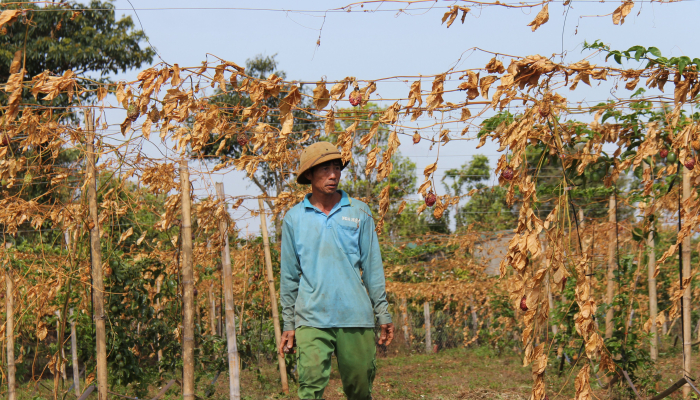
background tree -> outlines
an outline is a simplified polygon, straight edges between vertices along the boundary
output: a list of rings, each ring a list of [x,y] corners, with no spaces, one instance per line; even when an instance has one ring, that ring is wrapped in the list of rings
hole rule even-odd
[[[45,71],[61,74],[65,71],[71,70],[78,75],[89,75],[93,72],[97,72],[95,79],[104,81],[108,79],[108,75],[140,67],[144,64],[152,62],[156,51],[150,46],[141,47],[148,39],[143,31],[134,29],[134,24],[131,17],[116,18],[114,6],[111,2],[92,1],[87,5],[79,3],[50,4],[40,7],[32,3],[19,3],[3,0],[3,9],[21,8],[26,12],[12,24],[3,26],[0,38],[0,82],[7,82],[10,68],[16,51],[24,51],[23,58],[27,76],[34,76]]]
[[[218,89],[216,95],[212,97],[211,102],[217,105],[231,115],[231,124],[238,133],[228,138],[221,138],[221,134],[212,135],[211,145],[205,147],[203,152],[208,155],[214,155],[219,158],[209,158],[213,163],[224,159],[237,158],[246,153],[252,151],[252,146],[248,143],[249,135],[242,127],[236,126],[237,118],[236,114],[238,110],[251,106],[253,102],[247,93],[243,94],[235,90],[229,85],[226,93]],[[256,173],[252,176],[246,176],[264,195],[275,197],[285,191],[289,191],[295,184],[293,171],[281,171],[269,168],[268,163],[261,163]],[[292,111],[295,121],[292,133],[288,137],[288,146],[291,151],[297,143],[304,142],[307,146],[317,140],[316,130],[320,125],[320,120],[296,109]],[[267,79],[272,75],[285,79],[287,74],[278,68],[278,63],[275,55],[269,56],[258,55],[246,61],[245,73],[249,76],[263,80]],[[280,128],[279,110],[280,100],[290,88],[283,88],[279,96],[272,96],[263,101],[269,111],[259,122],[267,124],[275,128]],[[274,215],[275,232],[278,240],[281,234],[282,215]],[[303,96],[298,108],[307,108],[312,107],[310,97]],[[274,205],[273,200],[265,199],[266,203],[271,210]],[[302,84],[299,91],[306,93],[305,89]],[[225,141],[221,148],[221,140]]]

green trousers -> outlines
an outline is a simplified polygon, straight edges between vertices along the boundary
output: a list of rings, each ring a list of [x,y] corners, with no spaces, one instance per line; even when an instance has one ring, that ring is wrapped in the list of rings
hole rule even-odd
[[[344,391],[349,400],[370,400],[373,382],[376,370],[374,331],[372,328],[328,328],[322,329],[303,326],[296,329],[295,336],[297,345],[298,357],[299,388],[298,393],[300,399],[322,399],[325,388],[329,381],[331,369],[331,355],[335,352]]]

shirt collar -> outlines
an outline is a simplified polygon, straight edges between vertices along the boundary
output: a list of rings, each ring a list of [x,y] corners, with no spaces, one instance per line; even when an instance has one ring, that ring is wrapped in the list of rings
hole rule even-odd
[[[338,190],[341,194],[341,198],[339,203],[334,206],[334,211],[338,205],[341,207],[346,206],[350,206],[351,204],[351,200],[347,193],[342,190]],[[317,208],[313,206],[310,202],[311,193],[310,193],[305,196],[305,197],[303,201],[304,207],[307,208],[317,209]]]

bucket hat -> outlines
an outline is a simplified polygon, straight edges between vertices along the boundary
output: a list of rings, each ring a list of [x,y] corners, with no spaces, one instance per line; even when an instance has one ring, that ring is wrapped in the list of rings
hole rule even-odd
[[[315,166],[332,160],[341,160],[341,170],[344,169],[347,164],[342,162],[341,154],[335,146],[328,142],[317,142],[305,148],[302,152],[300,159],[300,165],[297,171],[297,183],[302,184],[308,184],[312,183],[303,175],[306,171]]]

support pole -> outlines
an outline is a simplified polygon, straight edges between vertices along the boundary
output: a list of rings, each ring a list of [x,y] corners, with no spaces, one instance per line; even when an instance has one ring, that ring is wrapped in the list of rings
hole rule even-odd
[[[15,374],[16,370],[15,366],[14,347],[14,304],[13,300],[14,284],[11,264],[9,262],[6,266],[5,276],[6,286],[6,328],[7,350],[8,393],[8,400],[16,400],[16,393]]]
[[[692,325],[691,324],[691,293],[692,281],[689,280],[687,284],[683,287],[682,304],[682,326],[683,330],[682,334],[683,344],[683,377],[690,376],[692,355],[691,338]],[[688,236],[683,239],[682,260],[682,276],[683,280],[691,278],[691,237]],[[690,171],[686,168],[680,165],[678,166],[683,169],[683,200],[684,202],[691,196]],[[685,400],[690,397],[690,385],[683,385],[683,396]]]
[[[73,316],[74,311],[72,307],[70,310],[71,340],[72,365],[73,373],[73,384],[75,392],[76,397],[80,397],[80,386],[79,379],[80,375],[77,348],[77,340],[76,325]]]
[[[605,322],[605,338],[607,339],[612,338],[613,330],[613,318],[614,314],[612,305],[614,294],[614,275],[616,267],[615,263],[616,239],[616,203],[615,195],[611,193],[609,201],[609,208],[608,213],[610,226],[608,244],[608,252],[607,285],[606,296],[605,301],[608,308],[606,313]]]
[[[190,192],[191,188],[187,160],[183,158],[180,162],[181,199],[182,217],[181,233],[182,261],[183,307],[183,378],[182,393],[184,399],[194,399],[194,306],[192,252],[191,207],[191,201]]]
[[[228,225],[223,220],[220,224],[220,234],[223,240],[222,253],[221,257],[222,263],[223,285],[225,308],[227,346],[229,367],[229,379],[230,399],[235,400],[240,400],[240,378],[239,374],[240,366],[239,354],[237,348],[235,321],[235,315],[233,293],[233,280],[230,255],[228,229]],[[219,199],[224,203],[224,190],[223,183],[216,183],[216,190]]]
[[[267,276],[268,280],[273,321],[276,343],[276,349],[279,348],[281,337],[281,332],[279,320],[278,307],[276,292],[271,259],[269,242],[266,222],[264,210],[264,204],[262,198],[259,198],[259,204],[261,223],[262,239],[263,239]],[[277,352],[283,392],[287,395],[289,392],[284,356]]]
[[[217,331],[216,326],[216,307],[215,298],[213,294],[213,283],[210,283],[208,290],[209,316],[210,328],[211,336],[215,336]]]
[[[409,331],[409,325],[407,305],[407,300],[404,296],[401,299],[402,326],[403,333],[405,342],[407,347],[410,348],[411,345]]]
[[[656,321],[658,312],[657,297],[657,285],[655,275],[656,266],[655,251],[655,243],[654,239],[655,233],[654,222],[653,218],[650,222],[649,233],[647,238],[648,260],[648,290],[650,317],[651,322],[650,339],[650,358],[654,361],[656,361],[658,357],[658,337]],[[650,169],[649,165],[645,162],[643,165],[644,169]]]
[[[108,396],[106,337],[104,306],[104,282],[102,264],[96,190],[97,182],[97,173],[95,167],[95,151],[94,144],[95,134],[92,110],[87,110],[85,114],[87,141],[86,159],[87,169],[87,177],[90,181],[87,186],[89,213],[89,222],[92,280],[93,304],[93,318],[95,322],[98,400],[106,400]]]
[[[62,343],[58,343],[61,349],[61,357],[59,361],[61,377],[65,382],[67,379],[67,374],[66,372],[65,363],[63,363],[63,359],[65,359],[65,348]],[[56,309],[55,314],[57,318],[57,332],[60,332],[59,338],[63,336],[62,328],[61,311]]]
[[[424,315],[425,337],[425,342],[426,354],[431,354],[433,351],[431,336],[430,308],[429,302],[424,302]]]
[[[157,355],[157,359],[159,366],[159,372],[161,372],[161,368],[160,364],[162,359],[162,350],[160,347],[160,336],[158,333],[157,338],[157,349],[158,347]],[[161,290],[162,280],[162,275],[156,279],[156,294],[160,294]],[[159,319],[160,317],[161,307],[160,298],[156,299],[156,310]]]

